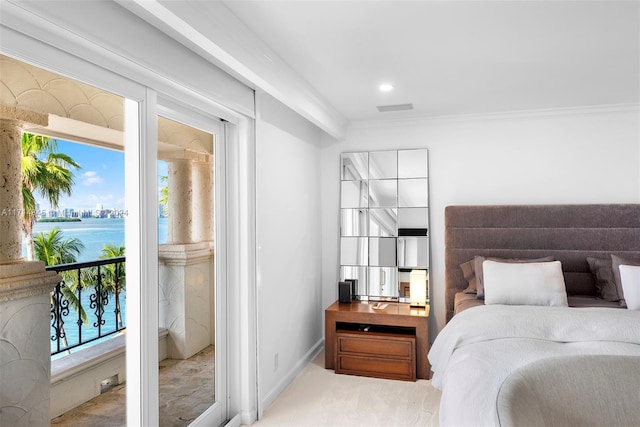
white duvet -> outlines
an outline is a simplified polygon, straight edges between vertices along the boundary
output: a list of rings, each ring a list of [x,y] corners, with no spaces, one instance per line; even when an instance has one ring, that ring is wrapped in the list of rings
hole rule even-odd
[[[581,308],[526,306],[485,305],[468,309],[456,315],[438,335],[429,353],[429,360],[433,370],[432,384],[443,392],[440,408],[440,426],[471,426],[498,425],[496,399],[500,386],[511,372],[533,361],[549,357],[582,354],[608,354],[640,356],[640,311],[610,308]]]

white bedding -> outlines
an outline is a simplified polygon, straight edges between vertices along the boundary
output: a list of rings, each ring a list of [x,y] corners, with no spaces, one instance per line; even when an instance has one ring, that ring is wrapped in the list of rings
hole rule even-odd
[[[611,308],[573,308],[561,307],[486,305],[468,309],[456,315],[438,335],[429,353],[429,359],[433,370],[432,384],[443,392],[440,408],[440,426],[469,426],[498,425],[496,399],[500,386],[511,372],[531,362],[553,356],[584,354],[607,354],[640,356],[640,311]]]

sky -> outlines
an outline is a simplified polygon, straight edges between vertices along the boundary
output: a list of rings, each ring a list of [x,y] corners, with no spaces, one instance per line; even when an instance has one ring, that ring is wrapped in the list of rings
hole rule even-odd
[[[69,155],[74,161],[80,165],[81,169],[74,171],[75,182],[71,196],[61,196],[59,203],[59,209],[72,208],[78,211],[87,210],[95,210],[98,204],[102,204],[104,209],[126,210],[124,190],[124,153],[119,151],[100,148],[88,145],[59,140],[57,152]],[[51,209],[50,205],[36,190],[35,197],[41,209]],[[165,162],[159,162],[158,167],[159,176],[167,174],[167,167]]]

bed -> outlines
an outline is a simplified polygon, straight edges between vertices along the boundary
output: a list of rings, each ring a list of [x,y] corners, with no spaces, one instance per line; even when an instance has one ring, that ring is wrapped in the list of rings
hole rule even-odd
[[[448,323],[438,335],[429,353],[433,373],[432,384],[442,391],[440,422],[441,426],[489,425],[640,425],[640,345],[639,276],[635,275],[640,266],[640,204],[599,204],[587,205],[450,206],[445,209],[445,298]]]

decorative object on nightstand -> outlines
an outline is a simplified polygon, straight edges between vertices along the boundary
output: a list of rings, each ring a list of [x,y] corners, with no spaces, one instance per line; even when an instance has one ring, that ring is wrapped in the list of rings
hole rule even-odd
[[[421,270],[415,269],[410,272],[410,305],[413,307],[425,307],[428,293],[427,272],[426,270]]]
[[[344,281],[345,282],[340,282],[338,283],[339,289],[339,302],[342,303],[351,303],[352,301],[352,285],[350,282]]]
[[[351,299],[354,300],[355,300],[358,292],[358,280],[356,279],[345,279],[345,281],[351,283]]]

